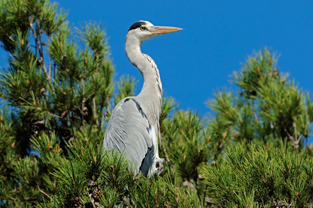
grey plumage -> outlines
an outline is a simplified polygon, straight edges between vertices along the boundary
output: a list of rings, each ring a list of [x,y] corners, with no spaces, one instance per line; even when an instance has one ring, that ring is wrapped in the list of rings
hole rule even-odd
[[[136,175],[140,171],[151,177],[153,174],[162,172],[162,165],[163,159],[159,158],[158,150],[159,118],[161,110],[162,98],[162,86],[158,69],[155,63],[151,57],[145,54],[141,53],[140,47],[143,41],[166,33],[175,32],[181,30],[180,28],[170,27],[161,27],[153,26],[149,21],[140,21],[133,24],[129,30],[126,39],[125,48],[126,54],[131,63],[139,69],[144,79],[143,87],[138,96],[128,97],[121,100],[115,107],[113,111],[108,125],[106,131],[104,139],[104,149],[114,149],[125,153],[131,164]]]

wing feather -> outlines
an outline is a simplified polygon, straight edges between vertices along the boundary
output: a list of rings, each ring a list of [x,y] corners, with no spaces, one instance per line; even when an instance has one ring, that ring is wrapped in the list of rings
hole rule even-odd
[[[120,101],[114,109],[108,125],[106,131],[104,139],[104,149],[116,149],[120,151],[125,153],[129,160],[131,161],[136,174],[138,173],[141,165],[146,155],[152,148],[153,144],[151,136],[149,133],[151,127],[144,112],[142,110],[139,103],[134,98],[130,97],[124,99]]]

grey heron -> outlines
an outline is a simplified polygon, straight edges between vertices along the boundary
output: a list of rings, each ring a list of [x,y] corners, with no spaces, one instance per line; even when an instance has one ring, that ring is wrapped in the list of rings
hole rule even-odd
[[[141,91],[137,96],[127,97],[121,100],[114,108],[109,122],[106,131],[104,139],[104,149],[108,150],[113,149],[124,153],[132,165],[135,175],[140,171],[149,178],[156,173],[160,174],[162,171],[164,159],[159,158],[158,146],[159,126],[159,117],[161,112],[162,98],[162,86],[159,71],[153,59],[148,55],[141,52],[140,46],[144,41],[163,34],[183,30],[180,28],[175,27],[155,26],[147,21],[138,21],[129,28],[126,38],[125,49],[126,54],[129,60],[134,66],[138,68],[142,75],[144,80],[143,86]]]

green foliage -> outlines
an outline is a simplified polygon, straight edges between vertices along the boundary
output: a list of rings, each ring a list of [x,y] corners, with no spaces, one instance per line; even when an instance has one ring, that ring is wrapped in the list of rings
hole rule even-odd
[[[226,157],[220,165],[205,166],[203,171],[207,185],[208,196],[213,198],[214,202],[224,207],[248,207],[252,206],[263,207],[267,205],[267,207],[276,206],[284,204],[288,207],[305,207],[312,196],[313,192],[312,186],[313,172],[312,174],[313,157],[307,155],[303,152],[296,152],[293,147],[282,146],[279,148],[270,145],[262,146],[258,146],[254,144],[237,143],[236,146],[228,147],[226,151]]]
[[[121,100],[126,97],[133,96],[134,96],[134,94],[133,92],[136,86],[137,82],[133,77],[126,76],[122,76],[118,82],[117,81],[117,86],[119,91],[118,93],[114,95],[114,101],[115,105]]]
[[[205,120],[196,113],[189,111],[185,112],[180,110],[175,112],[173,116],[169,117],[168,111],[175,106],[172,99],[164,99],[163,104],[161,118],[161,126],[162,138],[160,142],[160,149],[164,151],[159,153],[166,158],[165,165],[166,163],[166,172],[170,173],[170,174],[179,186],[184,190],[184,186],[188,190],[195,190],[201,200],[205,199],[204,185],[201,183],[202,177],[199,173],[200,167],[207,165],[211,155],[210,145],[206,139],[208,134],[208,133],[205,129]],[[162,121],[162,116],[166,117],[168,118]]]
[[[27,2],[15,1],[3,1],[0,17],[2,21],[10,20],[0,35],[5,50],[11,53],[10,67],[4,70],[0,78],[2,97],[8,101],[10,105],[18,109],[17,114],[23,121],[15,128],[24,130],[20,133],[30,136],[38,135],[40,131],[50,132],[55,131],[64,149],[64,143],[75,137],[74,132],[87,124],[96,124],[99,131],[105,127],[103,112],[109,111],[110,98],[114,90],[112,81],[113,73],[113,65],[109,59],[107,42],[104,38],[106,34],[99,25],[91,24],[82,27],[82,32],[77,28],[77,35],[81,40],[82,51],[72,37],[71,29],[65,20],[66,16],[57,10],[56,4],[51,4],[47,1],[31,1]],[[16,8],[27,11],[23,15],[27,14],[24,27],[15,27],[16,19],[19,14]],[[30,139],[26,139],[19,144],[20,148],[24,148],[23,155],[29,154]],[[17,28],[13,31],[7,28]]]
[[[231,91],[222,91],[217,93],[214,98],[207,103],[215,113],[210,122],[209,127],[213,133],[211,140],[215,143],[214,155],[220,154],[223,150],[222,146],[229,141],[240,141],[244,140],[251,141],[260,142],[264,144],[274,142],[278,144],[282,141],[292,142],[296,149],[303,147],[304,143],[310,134],[310,125],[312,122],[312,105],[309,94],[303,92],[296,86],[294,82],[288,81],[288,76],[282,74],[276,66],[277,59],[276,56],[265,48],[253,57],[249,57],[245,64],[243,64],[243,69],[239,72],[234,73],[232,82],[241,88],[241,92],[235,94]]]
[[[174,116],[172,120],[168,120],[167,127],[169,132],[166,133],[164,140],[168,142],[165,145],[169,152],[170,159],[176,164],[178,164],[177,169],[180,173],[182,177],[187,180],[197,180],[198,174],[194,167],[198,167],[201,163],[205,163],[209,160],[210,156],[209,151],[207,147],[207,143],[205,139],[205,134],[203,131],[204,124],[203,120],[196,115],[189,111],[189,112],[178,111]],[[170,138],[166,138],[167,135]]]
[[[1,152],[0,157],[0,190],[0,199],[4,198],[5,192],[14,185],[17,185],[13,182],[15,177],[12,162],[12,160],[16,159],[14,150],[15,146],[14,134],[11,130],[13,123],[8,114],[8,109],[6,108],[2,110],[0,110],[0,148]]]
[[[155,178],[149,181],[147,178],[142,178],[136,183],[131,192],[131,199],[137,207],[194,207],[200,207],[199,199],[198,201],[195,192],[189,192],[174,186],[173,182],[171,182],[169,178],[166,174],[164,177]]]
[[[12,198],[18,198],[17,194],[24,193],[31,195],[25,195],[22,202],[15,203],[15,206],[30,205],[32,201],[36,201],[36,207],[64,207],[91,206],[102,205],[106,207],[111,207],[117,204],[129,205],[131,207],[153,207],[157,205],[160,207],[176,206],[185,206],[189,204],[199,205],[197,198],[194,194],[178,188],[171,183],[168,176],[158,177],[151,180],[140,174],[135,177],[130,170],[131,168],[123,156],[116,152],[103,152],[101,143],[95,148],[94,143],[85,138],[81,135],[72,143],[68,145],[69,157],[64,157],[63,151],[59,148],[56,135],[54,134],[50,137],[44,134],[32,140],[35,149],[41,155],[14,162],[14,170],[17,177],[24,186],[13,192],[7,193],[5,197]]]

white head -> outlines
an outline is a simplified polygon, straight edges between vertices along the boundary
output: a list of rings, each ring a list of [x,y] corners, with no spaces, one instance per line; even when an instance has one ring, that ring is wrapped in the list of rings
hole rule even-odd
[[[141,44],[143,41],[148,40],[154,37],[162,35],[166,33],[170,33],[175,32],[182,30],[181,28],[173,27],[159,26],[155,26],[151,23],[147,21],[140,20],[132,25],[128,31],[127,37],[131,37],[129,36],[135,37],[137,38],[139,43]]]

